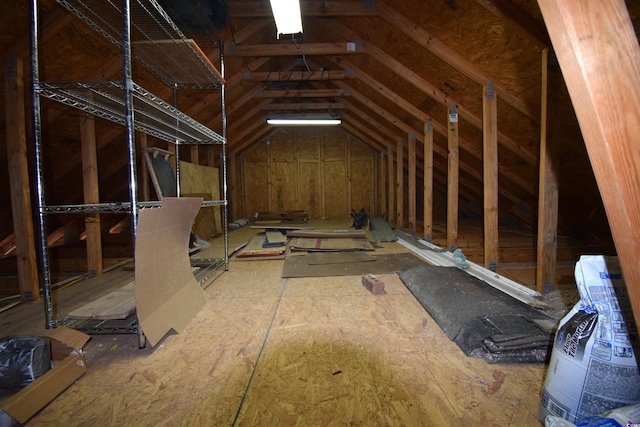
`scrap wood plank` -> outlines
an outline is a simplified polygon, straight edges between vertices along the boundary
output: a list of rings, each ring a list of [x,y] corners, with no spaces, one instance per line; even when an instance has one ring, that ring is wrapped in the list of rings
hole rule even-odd
[[[116,290],[73,311],[68,314],[68,318],[81,319],[100,319],[105,320],[122,319],[126,318],[135,311],[136,303],[134,281]]]
[[[264,259],[264,257],[282,256],[286,249],[286,246],[270,247],[263,247],[266,237],[262,234],[255,236],[247,243],[245,247],[236,254],[236,258],[257,258]]]
[[[366,234],[365,230],[294,230],[290,231],[287,231],[287,237],[293,237],[326,238],[364,238]]]
[[[375,249],[371,243],[365,238],[321,238],[312,237],[310,238],[299,237],[291,239],[290,250],[309,251],[356,251],[361,250],[370,251],[374,251]]]

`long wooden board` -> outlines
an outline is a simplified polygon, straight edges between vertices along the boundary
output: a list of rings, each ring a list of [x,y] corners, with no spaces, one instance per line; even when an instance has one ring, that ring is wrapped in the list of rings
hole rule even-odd
[[[134,312],[136,304],[134,283],[133,281],[119,289],[112,292],[73,311],[68,314],[68,318],[81,319],[98,319],[105,320],[124,319]]]

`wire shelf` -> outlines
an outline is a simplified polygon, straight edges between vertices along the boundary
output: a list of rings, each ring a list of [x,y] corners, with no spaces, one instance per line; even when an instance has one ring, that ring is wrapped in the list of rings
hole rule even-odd
[[[169,85],[184,88],[215,88],[224,85],[224,79],[216,68],[192,39],[187,39],[156,0],[130,0],[132,57]],[[117,0],[56,0],[60,4],[117,47],[122,49],[122,2]]]
[[[183,113],[135,83],[132,83],[133,107],[135,116],[134,129],[174,144],[187,144],[191,143],[206,144],[225,144],[225,139],[217,133]],[[103,118],[126,126],[126,115],[124,93],[124,85],[122,81],[103,81],[93,82],[39,83],[38,90],[40,95]]]
[[[112,202],[110,203],[86,204],[50,205],[48,206],[43,206],[43,212],[48,214],[53,213],[66,213],[70,214],[87,213],[126,213],[131,211],[131,202]],[[157,208],[161,207],[161,201],[151,201],[149,202],[137,202],[138,209]],[[202,202],[201,207],[224,206],[228,203],[224,200],[206,200]]]

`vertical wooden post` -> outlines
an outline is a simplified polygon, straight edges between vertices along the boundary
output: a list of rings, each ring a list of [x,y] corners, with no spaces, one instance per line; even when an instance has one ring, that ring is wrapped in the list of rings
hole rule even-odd
[[[554,140],[548,141],[547,134],[548,108],[554,104],[548,105],[548,86],[549,82],[548,65],[548,48],[542,50],[541,104],[540,147],[538,218],[536,278],[536,290],[541,293],[548,292],[555,284],[555,278],[557,247],[558,196],[559,154]],[[556,82],[562,76],[554,75],[554,87]],[[558,139],[559,135],[555,133],[553,137]],[[552,115],[555,123],[558,119]]]
[[[238,203],[236,183],[237,183],[237,173],[236,156],[232,152],[229,156],[228,176],[229,176],[228,182],[229,184],[228,191],[229,207],[228,216],[232,221],[239,218],[238,213]]]
[[[423,210],[424,236],[426,241],[431,242],[432,240],[433,214],[433,130],[432,121],[428,120],[424,125],[424,156],[423,154],[424,166],[423,172],[424,180],[424,193]]]
[[[458,225],[458,204],[459,182],[459,146],[458,123],[458,116],[455,104],[449,108],[447,120],[448,124],[448,174],[447,197],[447,247],[452,251],[457,247]]]
[[[267,186],[268,198],[267,202],[268,210],[273,210],[277,204],[274,199],[273,183],[272,170],[272,164],[273,162],[271,150],[271,139],[272,138],[268,137],[266,142],[267,170]]]
[[[91,204],[99,203],[99,185],[97,159],[97,149],[95,127],[95,119],[93,115],[82,117],[80,125],[81,131],[81,147],[83,178],[84,203]],[[102,275],[103,271],[103,267],[101,237],[101,222],[99,213],[90,213],[85,216],[86,245],[87,257],[87,269],[91,276]]]
[[[483,151],[484,211],[484,266],[492,271],[496,271],[498,260],[498,241],[499,237],[498,226],[498,150],[497,127],[497,98],[493,82],[489,82],[483,89]]]
[[[416,229],[416,202],[417,204],[416,195],[416,147],[415,134],[411,131],[408,136],[408,193],[409,201],[408,199],[409,218],[409,230],[410,234],[415,235]]]
[[[143,157],[148,156],[146,149],[148,145],[148,137],[146,133],[142,132],[137,132],[136,137],[136,143],[139,143],[138,147],[140,154],[140,175],[139,179],[140,183],[139,194],[139,201],[150,201],[150,190],[149,181],[150,177],[147,164]]]
[[[352,143],[350,135],[346,135],[346,143],[347,147],[346,158],[347,197],[347,212],[351,213],[353,208],[352,197],[353,197],[352,190],[352,176],[351,157],[351,153]]]
[[[379,213],[380,217],[387,217],[387,210],[386,183],[387,179],[386,174],[386,160],[385,151],[381,149],[380,154],[380,164],[379,168],[380,170],[379,177],[380,209]]]
[[[404,207],[404,185],[403,181],[404,161],[403,156],[404,158],[403,144],[402,140],[397,140],[396,169],[396,206],[397,228],[402,231],[403,229]]]
[[[391,224],[395,224],[396,217],[395,216],[395,194],[396,194],[394,161],[393,148],[394,147],[390,146],[388,148],[388,196],[389,202],[388,207],[388,219]]]
[[[207,154],[207,166],[211,167],[215,167],[215,152],[213,148],[214,147],[208,147],[206,154]]]
[[[640,268],[638,264],[640,253],[640,153],[637,134],[640,127],[640,63],[640,46],[625,4],[624,0],[603,0],[596,2],[576,2],[568,0],[537,0],[548,30],[574,106],[589,156],[605,207],[635,318],[636,325],[640,325]]]
[[[7,152],[7,160],[9,171],[11,202],[14,232],[16,244],[16,259],[21,297],[23,302],[40,301],[38,270],[35,249],[35,239],[30,196],[28,164],[27,160],[24,89],[24,63],[10,54],[6,57],[5,72],[5,105]]]
[[[190,163],[194,164],[199,165],[199,147],[197,144],[193,144],[189,146],[190,150]]]
[[[380,193],[379,184],[379,176],[380,172],[379,170],[378,153],[376,150],[373,154],[373,163],[372,167],[373,175],[373,198],[374,196],[373,205],[373,214],[378,216],[380,199],[379,197]]]

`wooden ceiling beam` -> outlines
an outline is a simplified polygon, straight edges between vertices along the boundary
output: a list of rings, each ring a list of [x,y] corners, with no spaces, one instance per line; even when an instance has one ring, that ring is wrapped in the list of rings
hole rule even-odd
[[[294,90],[258,90],[254,91],[254,96],[257,98],[332,98],[346,96],[350,95],[342,89],[306,89],[298,90],[292,89]]]
[[[262,105],[263,110],[293,110],[297,111],[308,110],[339,110],[345,108],[345,104],[342,102],[308,103],[273,103],[269,102]]]
[[[636,332],[640,326],[640,268],[637,263],[640,253],[640,153],[637,134],[640,124],[640,117],[637,113],[640,109],[640,46],[624,0],[604,0],[586,3],[561,0],[538,0],[580,125],[589,157],[607,215],[635,319]]]
[[[503,101],[537,123],[540,121],[540,109],[524,101],[497,78],[481,68],[457,52],[413,22],[382,1],[377,5],[381,18],[412,39],[430,52],[483,87],[489,82],[493,82],[495,90]]]
[[[367,7],[367,2],[362,1],[358,2],[348,1],[342,1],[306,0],[301,3],[301,12],[304,21],[304,16],[366,16],[377,15],[377,11],[372,7]],[[244,18],[271,17],[273,16],[271,8],[267,1],[237,2],[232,2],[229,2],[229,14],[231,18]]]
[[[456,105],[460,116],[479,130],[482,130],[482,118],[457,100],[451,97],[386,53],[369,42],[366,47],[368,55],[418,89],[442,105],[448,107],[452,105]],[[533,153],[513,139],[501,132],[498,132],[499,142],[506,148],[531,165],[537,166],[537,155]],[[322,20],[327,28],[346,39],[362,39],[359,35],[350,30],[334,20]],[[355,76],[355,71],[351,70]]]
[[[476,0],[476,2],[496,16],[505,20],[515,27],[520,33],[524,35],[535,43],[541,48],[552,46],[549,35],[544,24],[538,21],[515,4],[510,0]]]
[[[246,71],[243,75],[243,79],[251,81],[274,82],[293,82],[308,81],[331,80],[337,80],[356,77],[351,70],[324,70],[311,72],[305,71],[281,71],[259,72],[254,72]]]
[[[230,57],[240,57],[287,56],[316,55],[353,54],[358,54],[365,53],[365,48],[362,43],[348,42],[339,42],[335,43],[301,43],[295,44],[291,43],[283,44],[277,44],[241,45],[231,44],[226,46],[225,56]]]

